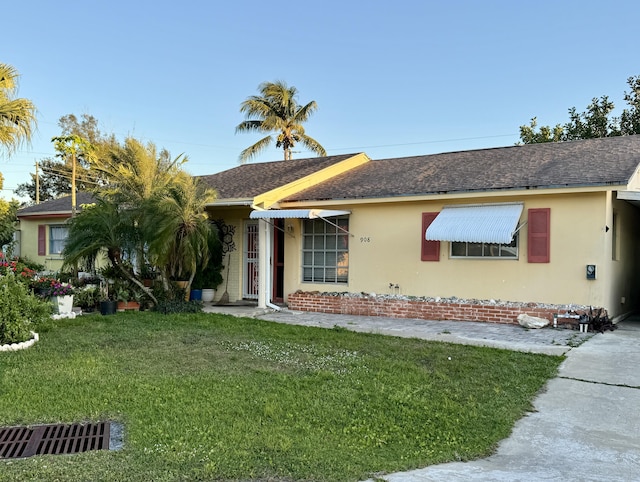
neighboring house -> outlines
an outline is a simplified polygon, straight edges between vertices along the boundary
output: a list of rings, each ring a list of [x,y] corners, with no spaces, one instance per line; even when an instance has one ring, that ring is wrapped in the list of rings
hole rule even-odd
[[[218,192],[218,200],[210,206],[210,214],[223,227],[228,253],[225,259],[225,287],[231,301],[256,298],[261,306],[288,301],[295,292],[340,292],[506,301],[525,303],[573,304],[606,308],[612,317],[638,308],[640,279],[640,174],[640,135],[558,143],[538,144],[379,160],[358,154],[244,165],[201,178]]]
[[[34,261],[44,265],[47,270],[57,271],[62,267],[63,259],[61,254],[64,247],[68,232],[67,221],[71,218],[72,210],[71,196],[69,195],[20,209],[17,214],[19,222],[17,236],[18,244],[15,253],[27,257]],[[78,211],[82,210],[82,205],[93,203],[94,199],[90,193],[78,192],[76,202]]]

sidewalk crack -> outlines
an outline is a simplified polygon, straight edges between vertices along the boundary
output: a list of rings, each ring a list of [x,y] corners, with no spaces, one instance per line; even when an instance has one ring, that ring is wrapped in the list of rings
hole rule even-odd
[[[640,389],[640,386],[621,384],[602,382],[596,381],[577,378],[572,377],[558,376],[558,378],[568,380],[572,380],[581,382],[594,384],[601,385],[617,387],[637,389]]]

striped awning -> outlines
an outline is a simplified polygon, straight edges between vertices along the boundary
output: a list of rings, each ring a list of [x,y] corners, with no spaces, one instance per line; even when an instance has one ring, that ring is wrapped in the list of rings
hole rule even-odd
[[[476,242],[507,244],[512,242],[523,208],[523,203],[506,203],[502,204],[462,205],[454,205],[444,206],[442,210],[428,227],[425,234],[425,239],[431,241]]]
[[[334,217],[344,215],[350,214],[350,211],[336,210],[310,209],[282,209],[280,210],[255,210],[250,213],[250,219],[273,219],[296,218],[310,219]]]

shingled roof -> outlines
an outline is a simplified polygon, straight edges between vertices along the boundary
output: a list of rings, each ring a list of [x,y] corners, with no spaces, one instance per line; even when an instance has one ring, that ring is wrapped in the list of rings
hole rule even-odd
[[[37,215],[54,215],[67,214],[71,215],[72,205],[70,195],[54,199],[20,209],[17,214],[18,217],[23,217]],[[76,204],[79,212],[81,209],[81,205],[94,203],[95,199],[91,193],[85,192],[78,192],[76,196]]]
[[[219,173],[198,177],[209,186],[217,190],[219,199],[250,199],[256,196],[321,170],[331,165],[349,158],[356,154],[346,154],[334,156],[320,157],[261,163],[245,164]]]
[[[375,198],[450,193],[565,187],[626,185],[640,164],[640,135],[595,139],[557,143],[547,143],[378,160],[371,161],[313,187],[288,197],[286,201]]]

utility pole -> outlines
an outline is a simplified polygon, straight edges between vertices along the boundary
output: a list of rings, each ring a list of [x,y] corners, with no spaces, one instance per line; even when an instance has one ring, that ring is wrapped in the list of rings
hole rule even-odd
[[[72,158],[72,184],[71,188],[72,202],[72,217],[75,217],[76,213],[76,155],[75,150],[71,152]]]
[[[79,153],[84,156],[93,156],[93,147],[89,142],[77,135],[70,135],[72,136],[55,137],[51,139],[55,143],[55,147],[63,156],[67,155],[71,156],[72,165],[71,184],[72,218],[76,213],[76,168],[78,155]]]
[[[35,161],[35,200],[36,204],[39,204],[39,178],[38,165],[38,161]]]

